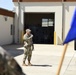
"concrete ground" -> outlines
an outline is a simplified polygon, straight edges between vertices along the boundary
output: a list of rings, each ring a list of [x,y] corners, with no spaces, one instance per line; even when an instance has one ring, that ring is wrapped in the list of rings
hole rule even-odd
[[[29,66],[25,67],[27,66],[22,66],[23,54],[23,49],[22,45],[11,45],[3,46],[3,48],[7,50],[16,60],[22,68],[24,73],[26,73],[26,75],[56,75],[57,70],[61,55],[62,55],[63,50],[64,46],[58,45],[53,46],[55,45],[41,45],[35,44],[35,46],[34,44],[35,48],[33,52],[31,63],[33,64],[33,66]],[[76,51],[74,49],[69,46],[67,50],[63,64],[60,75],[76,75]],[[26,62],[27,64],[27,61]]]

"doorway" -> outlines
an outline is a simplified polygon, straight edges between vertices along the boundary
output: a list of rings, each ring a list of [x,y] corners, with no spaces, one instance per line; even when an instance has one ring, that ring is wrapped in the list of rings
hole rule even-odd
[[[54,44],[54,33],[55,19],[55,13],[54,12],[52,13],[24,13],[24,30],[28,28],[31,29],[32,33],[34,36],[33,40],[35,44]]]

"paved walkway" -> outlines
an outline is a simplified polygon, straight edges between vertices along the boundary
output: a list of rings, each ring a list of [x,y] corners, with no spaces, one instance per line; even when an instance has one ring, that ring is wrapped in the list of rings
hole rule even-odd
[[[14,57],[20,65],[22,68],[25,74],[26,72],[26,75],[56,75],[56,73],[58,66],[60,58],[62,54],[63,48],[65,47],[58,45],[57,46],[51,45],[36,45],[35,43],[35,50],[33,52],[32,58],[31,63],[32,61],[33,66],[26,66],[28,67],[22,66],[23,54],[23,49],[22,45],[11,45],[3,46],[3,48],[7,50],[9,52],[10,52],[11,55],[14,56]],[[68,47],[65,58],[62,69],[60,75],[76,75],[76,54],[75,50],[72,49],[74,48]]]

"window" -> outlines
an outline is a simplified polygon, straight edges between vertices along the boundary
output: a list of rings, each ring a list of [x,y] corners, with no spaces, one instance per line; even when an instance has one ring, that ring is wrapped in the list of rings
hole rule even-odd
[[[4,17],[4,18],[6,22],[8,17],[6,16],[4,16]]]
[[[13,35],[13,25],[11,25],[10,30],[10,34]]]
[[[47,25],[52,26],[53,26],[53,20],[51,19],[49,19],[49,24]]]
[[[48,27],[48,19],[42,19],[42,27]]]
[[[54,26],[53,25],[53,20],[51,19],[42,19],[42,27]]]

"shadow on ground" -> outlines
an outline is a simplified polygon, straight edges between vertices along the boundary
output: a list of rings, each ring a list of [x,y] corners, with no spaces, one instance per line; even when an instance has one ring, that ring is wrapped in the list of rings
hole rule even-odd
[[[52,67],[52,65],[36,65],[32,64],[32,66],[43,67]]]
[[[1,47],[4,49],[5,49],[8,53],[14,57],[19,55],[23,54],[23,49],[20,47],[24,47],[21,45],[6,45]],[[20,48],[20,49],[19,50],[19,48]]]

